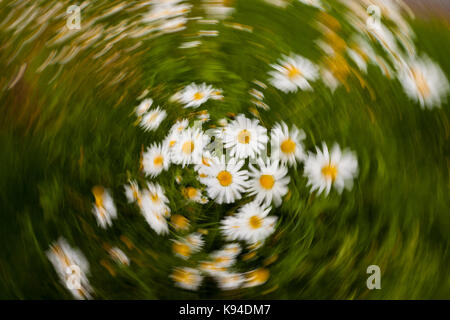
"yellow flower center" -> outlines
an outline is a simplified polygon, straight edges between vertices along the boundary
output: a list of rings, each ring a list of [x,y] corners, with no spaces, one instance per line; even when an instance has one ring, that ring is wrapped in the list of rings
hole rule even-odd
[[[214,262],[218,264],[223,263],[225,263],[229,261],[229,258],[227,257],[216,257],[214,260]]]
[[[420,93],[422,97],[426,97],[429,96],[430,92],[430,88],[423,73],[418,70],[412,70],[412,74],[415,82]]]
[[[183,216],[178,214],[176,214],[172,216],[171,220],[173,224],[176,229],[185,229],[187,228],[189,224],[189,220]]]
[[[249,281],[253,283],[258,284],[266,282],[269,277],[270,274],[268,270],[263,268],[261,268],[253,271],[249,272],[247,276]]]
[[[291,80],[298,76],[301,76],[302,74],[302,72],[296,67],[292,65],[288,65],[285,67],[287,70],[287,75]]]
[[[259,229],[262,225],[262,219],[255,215],[256,216],[252,216],[249,220],[249,224],[252,229]]]
[[[232,182],[232,175],[227,171],[221,171],[217,176],[217,178],[220,184],[225,187],[230,185]]]
[[[237,138],[238,138],[238,142],[242,144],[248,144],[250,142],[250,138],[251,136],[250,132],[245,129],[241,131],[240,131]]]
[[[191,284],[194,282],[194,278],[190,272],[180,269],[178,269],[174,271],[173,275],[172,275],[174,280],[181,283]]]
[[[154,203],[155,202],[159,201],[159,196],[155,193],[156,194],[151,194],[151,199]]]
[[[204,96],[204,94],[200,92],[196,92],[194,95],[194,100],[199,101],[197,100],[201,100]]]
[[[93,193],[95,198],[95,203],[98,208],[102,208],[103,206],[103,202],[104,188],[100,186],[94,186],[92,190]]]
[[[337,167],[331,164],[329,164],[322,167],[322,173],[327,179],[331,179],[334,182],[336,178],[338,172]]]
[[[290,154],[294,152],[296,147],[296,143],[289,138],[282,142],[280,147],[282,152],[288,154]]]
[[[189,141],[185,142],[182,146],[182,152],[185,154],[190,154],[194,151],[194,147],[195,147],[193,142],[192,141]]]
[[[197,193],[197,189],[193,187],[189,187],[187,188],[186,189],[186,193],[189,199],[192,199],[196,197]]]
[[[204,157],[202,157],[202,164],[209,167],[210,166],[209,161],[209,159]]]
[[[184,257],[186,257],[190,256],[191,251],[189,246],[187,244],[176,242],[174,242],[172,248],[174,252]]]
[[[147,120],[147,124],[148,122],[149,124],[155,121],[158,116],[158,113],[157,112],[153,113]]]
[[[275,181],[273,176],[271,175],[261,175],[260,180],[259,178],[260,184],[263,188],[267,190],[271,190],[273,188],[274,184]]]
[[[174,140],[172,140],[169,142],[169,146],[172,147],[175,145],[176,141]]]
[[[154,161],[154,165],[158,167],[162,166],[164,159],[162,155],[159,155],[155,157],[153,163]]]

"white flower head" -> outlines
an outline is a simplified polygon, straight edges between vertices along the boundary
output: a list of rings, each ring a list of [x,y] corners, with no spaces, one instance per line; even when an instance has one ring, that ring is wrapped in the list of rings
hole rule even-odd
[[[271,207],[264,207],[255,202],[251,202],[240,208],[236,215],[225,218],[222,222],[221,230],[228,240],[244,240],[250,243],[253,243],[264,240],[274,232],[277,219],[277,217],[267,215],[270,213]]]
[[[198,270],[191,268],[184,267],[182,268],[176,268],[170,276],[176,285],[184,289],[191,290],[197,290],[201,284],[203,278]]]
[[[164,216],[160,213],[156,211],[152,211],[151,206],[149,203],[149,198],[150,197],[146,196],[147,192],[144,192],[145,196],[142,199],[141,209],[141,213],[143,214],[145,219],[151,228],[159,235],[167,234],[169,231],[168,224]]]
[[[266,283],[269,278],[270,274],[269,270],[265,268],[261,268],[250,271],[244,274],[245,278],[245,282],[242,287],[252,287],[261,285],[265,283]]]
[[[126,197],[128,201],[128,203],[131,203],[137,201],[140,197],[141,195],[139,187],[136,181],[134,180],[130,180],[128,185],[126,185],[124,186],[125,192]]]
[[[187,119],[179,119],[181,120],[177,120],[175,124],[170,129],[168,134],[163,143],[164,144],[171,148],[173,147],[179,138],[181,133],[189,126],[189,120]]]
[[[203,204],[208,202],[207,198],[204,197],[201,190],[194,187],[185,187],[187,188],[183,189],[184,196],[190,201]]]
[[[160,185],[156,183],[152,183],[148,182],[147,185],[148,189],[142,192],[142,197],[145,197],[148,202],[149,208],[153,211],[158,213],[164,216],[169,216],[170,210],[168,206],[169,200],[165,195],[164,190]]]
[[[159,25],[159,30],[164,33],[172,33],[180,31],[186,29],[186,25],[188,21],[188,19],[187,18],[183,16],[179,16],[169,20],[164,21],[164,22]]]
[[[53,243],[50,248],[46,253],[56,272],[59,277],[61,282],[72,294],[77,299],[91,299],[92,297],[93,290],[87,277],[89,273],[89,264],[86,258],[78,248],[72,248],[64,238],[59,238],[57,242]]]
[[[291,166],[295,166],[297,161],[303,161],[305,157],[304,147],[302,143],[306,136],[303,130],[299,130],[295,125],[289,130],[288,126],[283,122],[277,124],[272,128],[271,135],[271,158],[274,160],[279,160],[283,165],[288,164]]]
[[[95,200],[93,208],[93,212],[99,226],[105,229],[107,226],[111,226],[113,219],[117,218],[117,211],[113,199],[108,190],[100,186],[95,186],[92,190]]]
[[[117,247],[113,247],[108,250],[108,251],[113,260],[120,264],[129,266],[128,265],[130,264],[130,261],[126,254],[119,248]]]
[[[196,108],[203,104],[211,98],[216,99],[221,96],[221,90],[215,89],[212,85],[208,85],[204,83],[199,85],[195,83],[191,83],[182,90],[176,94],[175,99],[179,101],[180,103],[184,104],[184,108],[192,107]]]
[[[353,180],[358,172],[358,163],[354,153],[346,150],[342,151],[341,150],[338,144],[334,144],[330,154],[325,143],[323,143],[323,151],[316,147],[317,154],[309,153],[305,161],[304,174],[308,179],[308,186],[311,186],[311,192],[317,189],[319,194],[325,191],[325,195],[329,195],[332,184],[340,194],[344,188],[351,189],[353,185]]]
[[[240,245],[238,244],[240,243],[230,243],[226,245],[221,249],[226,253],[234,258],[238,256],[242,250]]]
[[[275,64],[271,66],[276,70],[270,72],[271,77],[270,81],[273,86],[286,93],[291,92],[296,92],[299,88],[302,90],[313,90],[309,82],[310,81],[315,81],[319,76],[319,70],[317,66],[309,60],[299,55],[292,55],[290,56],[285,56]]]
[[[190,164],[198,164],[202,162],[202,155],[206,146],[207,146],[209,140],[209,136],[205,135],[201,130],[192,128],[188,128],[180,133],[178,139],[175,143],[171,149],[171,158],[173,163],[182,165],[184,167]]]
[[[146,113],[141,117],[140,126],[146,131],[153,131],[157,129],[162,121],[166,118],[167,114],[166,111],[158,107],[155,109],[153,109]]]
[[[258,203],[264,203],[264,205],[269,205],[273,202],[277,206],[281,205],[283,196],[287,194],[288,190],[288,185],[291,177],[287,176],[288,170],[277,161],[272,161],[268,160],[265,162],[259,158],[257,162],[259,168],[255,168],[251,163],[249,166],[250,170],[249,175],[250,176],[249,183],[249,195],[255,195],[255,201]]]
[[[233,157],[227,162],[224,155],[220,158],[213,158],[209,167],[205,167],[204,172],[207,176],[200,181],[208,187],[207,191],[210,198],[215,200],[218,204],[227,203],[231,203],[242,198],[241,194],[246,191],[247,185],[248,174],[247,170],[241,170],[244,165],[244,160],[237,160]]]
[[[169,148],[167,144],[153,144],[152,146],[148,147],[146,152],[143,153],[143,161],[142,159],[143,170],[146,175],[153,178],[157,176],[164,170],[165,171],[169,169],[170,163],[170,155]]]
[[[139,117],[143,116],[149,109],[152,105],[153,103],[153,99],[149,98],[145,99],[135,108],[135,114]]]
[[[243,114],[236,116],[236,119],[229,123],[224,132],[224,142],[225,148],[229,150],[229,155],[232,157],[236,157],[242,159],[250,157],[251,158],[256,158],[262,151],[266,149],[266,145],[268,141],[267,133],[267,129],[259,125],[259,121],[256,119],[248,119]]]
[[[228,251],[222,250],[213,251],[210,255],[212,262],[218,267],[228,268],[234,265],[236,261],[236,255],[233,254]]]
[[[217,273],[215,278],[217,281],[220,289],[223,290],[232,290],[240,288],[245,281],[245,277],[241,274],[240,273],[220,272],[222,273]]]
[[[172,248],[175,254],[179,257],[183,259],[188,259],[191,255],[200,251],[204,244],[204,241],[201,234],[197,232],[194,232],[185,237],[178,240],[173,240]]]
[[[412,99],[420,103],[421,108],[428,107],[426,108],[440,107],[443,101],[446,101],[450,86],[448,81],[445,75],[439,66],[426,56],[422,58],[412,59],[400,68],[398,75],[398,77],[407,95]]]

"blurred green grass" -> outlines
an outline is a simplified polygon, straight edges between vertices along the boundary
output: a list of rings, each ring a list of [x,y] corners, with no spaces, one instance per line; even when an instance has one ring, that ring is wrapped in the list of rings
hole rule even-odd
[[[310,195],[301,168],[291,170],[291,198],[273,213],[279,217],[277,232],[258,253],[255,259],[241,264],[245,270],[260,266],[266,258],[276,255],[278,259],[270,266],[271,278],[262,286],[230,293],[218,291],[211,279],[196,292],[188,292],[175,288],[168,276],[172,268],[182,262],[171,253],[170,237],[156,236],[136,209],[126,203],[122,185],[131,177],[144,181],[139,169],[140,148],[161,140],[177,117],[190,116],[190,111],[167,101],[182,85],[193,81],[210,83],[224,90],[224,101],[211,101],[206,105],[214,122],[230,112],[248,114],[250,82],[255,79],[266,80],[269,67],[282,53],[297,52],[315,61],[319,59],[317,49],[311,43],[319,35],[310,25],[296,22],[311,16],[314,11],[297,6],[296,10],[282,11],[253,1],[238,1],[234,21],[255,27],[252,34],[218,25],[219,37],[205,40],[199,48],[185,50],[176,48],[184,39],[181,32],[149,40],[127,63],[127,68],[134,71],[133,77],[119,85],[108,85],[108,80],[121,71],[121,65],[99,68],[104,59],[92,60],[88,51],[64,66],[57,80],[51,81],[60,66],[52,65],[40,74],[30,71],[11,89],[0,92],[0,237],[3,247],[0,251],[0,299],[72,299],[71,295],[60,283],[45,253],[51,243],[61,235],[84,252],[91,265],[90,280],[98,299],[185,299],[208,298],[335,299],[450,299],[449,247],[450,243],[449,190],[449,115],[448,102],[441,109],[425,110],[408,100],[397,81],[389,81],[375,68],[369,68],[367,82],[376,95],[375,99],[354,79],[349,80],[350,93],[341,86],[332,97],[324,84],[318,83],[314,92],[285,95],[270,87],[266,91],[266,101],[272,110],[260,113],[262,122],[268,127],[282,119],[305,130],[307,137],[305,143],[308,150],[324,141],[330,144],[335,141],[356,151],[361,171],[352,191],[339,195],[334,192],[328,197]],[[182,198],[174,177],[182,171],[173,165],[168,173],[158,178],[169,199],[172,212],[187,215],[194,228],[208,228],[206,252],[222,244],[217,228],[220,218],[234,206],[189,205]],[[437,20],[413,21],[419,51],[427,53],[450,76],[450,32],[448,24]],[[157,132],[145,133],[134,124],[133,108],[139,103],[136,99],[146,87],[157,103],[169,112]],[[91,188],[99,183],[112,190],[119,214],[112,227],[106,230],[97,227],[91,208],[92,202]],[[45,32],[40,41],[20,51],[14,64],[7,64],[8,52],[0,53],[0,65],[10,79],[22,60],[31,71],[43,63],[51,50],[38,43],[45,40]],[[114,264],[103,247],[104,243],[120,246],[131,259],[131,267],[120,267]],[[369,291],[366,286],[366,268],[373,264],[381,266],[381,290]],[[10,36],[3,31],[0,35],[0,43],[9,42]],[[126,236],[135,246],[129,249],[120,237]],[[185,176],[184,184],[195,183],[194,176]],[[113,277],[104,266],[105,261],[116,272]],[[191,23],[184,34],[199,28]]]

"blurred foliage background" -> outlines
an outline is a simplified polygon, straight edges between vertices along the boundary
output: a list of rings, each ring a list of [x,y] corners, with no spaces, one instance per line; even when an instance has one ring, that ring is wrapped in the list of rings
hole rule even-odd
[[[170,96],[190,82],[206,82],[223,89],[224,101],[208,101],[207,107],[213,123],[231,113],[249,113],[252,107],[248,93],[254,79],[265,81],[270,67],[283,53],[296,52],[314,61],[320,60],[320,53],[313,41],[320,36],[314,25],[319,11],[296,2],[286,9],[274,7],[260,0],[234,1],[235,13],[227,20],[252,27],[252,32],[234,29],[225,23],[202,25],[191,20],[184,31],[159,35],[130,36],[139,26],[136,22],[145,9],[135,1],[97,1],[82,8],[81,33],[65,38],[61,34],[66,22],[65,9],[72,3],[67,1],[0,2],[0,240],[0,299],[72,299],[71,295],[60,282],[44,251],[61,235],[73,246],[80,248],[90,262],[90,281],[95,290],[95,299],[186,299],[209,298],[306,299],[450,299],[449,115],[448,102],[439,109],[424,110],[406,97],[398,81],[386,79],[377,68],[370,65],[364,88],[355,76],[347,81],[349,90],[342,86],[333,94],[319,81],[312,92],[284,94],[269,86],[265,93],[265,101],[272,109],[257,113],[263,124],[270,128],[274,122],[283,120],[306,131],[305,145],[309,151],[324,141],[331,145],[334,141],[357,152],[360,170],[353,189],[340,195],[333,191],[328,197],[310,194],[301,168],[291,170],[290,198],[271,213],[280,217],[277,231],[251,260],[238,262],[248,270],[270,261],[270,280],[262,286],[223,293],[208,278],[197,293],[175,288],[168,276],[173,267],[183,263],[171,252],[170,236],[159,236],[151,230],[137,209],[127,203],[122,187],[130,177],[145,180],[139,169],[140,151],[152,142],[161,140],[178,117],[193,117],[192,111],[169,101]],[[173,165],[158,181],[166,190],[172,212],[183,214],[191,220],[193,228],[208,228],[205,252],[221,247],[222,241],[217,228],[221,217],[236,208],[227,206],[188,204],[180,195],[180,187],[173,179],[182,171]],[[450,31],[448,22],[440,19],[411,20],[419,52],[426,52],[450,77]],[[99,184],[111,189],[120,216],[107,231],[99,228],[91,211],[93,199],[91,188]],[[135,125],[134,108],[144,90],[169,114],[156,132],[147,133]],[[132,261],[129,267],[115,265],[104,248],[106,244],[120,247]],[[181,42],[195,40],[197,31],[210,28],[219,31],[219,37],[204,37],[199,48],[179,49]],[[373,263],[381,268],[381,290],[367,290],[367,267]],[[190,13],[192,17],[204,15],[198,1],[191,1],[194,5]],[[194,175],[184,174],[184,183],[194,183]],[[23,15],[22,23],[13,24]]]

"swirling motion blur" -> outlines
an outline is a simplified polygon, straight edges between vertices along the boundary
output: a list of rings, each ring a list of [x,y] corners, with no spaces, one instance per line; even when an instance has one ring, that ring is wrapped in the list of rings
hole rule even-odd
[[[448,251],[448,177],[446,169],[449,133],[447,96],[450,89],[445,70],[438,62],[449,53],[447,45],[440,56],[415,33],[415,25],[423,37],[428,29],[415,21],[412,12],[403,1],[375,0],[348,1],[292,0],[223,0],[83,1],[76,11],[66,11],[71,2],[42,0],[1,3],[1,96],[5,116],[1,124],[5,152],[2,172],[4,191],[5,226],[17,220],[27,249],[16,243],[14,257],[4,260],[3,284],[8,297],[72,297],[78,299],[113,298],[242,298],[268,296],[275,298],[419,298],[442,297],[449,292]],[[13,281],[23,272],[12,267],[23,255],[36,262],[52,288],[46,288],[37,278],[26,284]],[[365,286],[365,268],[373,263],[385,270],[384,291],[369,291]],[[74,12],[80,14],[79,28],[67,27]],[[4,231],[5,239],[16,239],[12,231]]]

